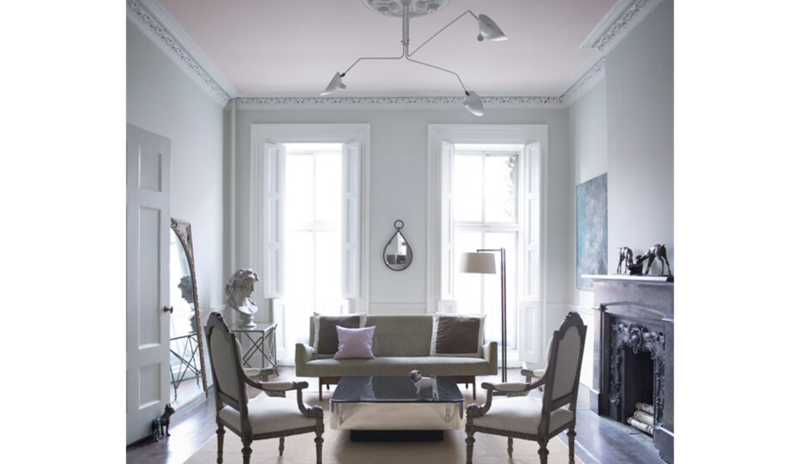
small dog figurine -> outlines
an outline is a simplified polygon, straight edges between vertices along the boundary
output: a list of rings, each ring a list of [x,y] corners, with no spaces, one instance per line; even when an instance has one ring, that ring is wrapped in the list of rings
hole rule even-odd
[[[422,389],[429,387],[432,389],[432,394],[434,399],[438,399],[438,392],[437,381],[435,376],[427,377],[423,377],[419,370],[411,370],[409,377],[414,384],[416,388],[416,394],[419,395]]]
[[[172,408],[170,404],[166,404],[164,413],[159,417],[153,420],[151,424],[151,435],[154,443],[159,441],[158,437],[170,436],[169,432],[170,418],[175,412],[174,408]]]

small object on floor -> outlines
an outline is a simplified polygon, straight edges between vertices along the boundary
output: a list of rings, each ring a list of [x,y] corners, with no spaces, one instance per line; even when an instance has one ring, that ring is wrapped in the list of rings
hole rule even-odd
[[[170,404],[166,404],[164,413],[159,417],[153,420],[151,424],[151,434],[153,442],[159,442],[159,437],[170,436],[169,432],[170,418],[175,412],[175,409]]]

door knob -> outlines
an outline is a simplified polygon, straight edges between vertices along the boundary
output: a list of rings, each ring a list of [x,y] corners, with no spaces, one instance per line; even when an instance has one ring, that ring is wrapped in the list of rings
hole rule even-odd
[[[173,312],[173,307],[171,306],[164,306],[163,309],[164,312],[169,312],[171,315]]]

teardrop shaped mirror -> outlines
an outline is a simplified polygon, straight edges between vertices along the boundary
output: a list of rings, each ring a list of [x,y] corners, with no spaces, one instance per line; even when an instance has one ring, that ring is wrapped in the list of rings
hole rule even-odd
[[[400,231],[404,226],[403,220],[396,220],[394,224],[396,232],[387,244],[384,250],[384,262],[387,267],[395,271],[402,271],[409,267],[413,258],[413,253],[411,248],[406,239]]]

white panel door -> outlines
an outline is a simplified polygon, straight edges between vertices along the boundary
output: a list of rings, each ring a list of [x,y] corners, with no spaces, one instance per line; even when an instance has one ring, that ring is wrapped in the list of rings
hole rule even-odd
[[[129,444],[146,436],[150,431],[150,422],[162,413],[165,405],[169,400],[169,312],[164,310],[169,304],[169,255],[170,187],[171,175],[170,140],[127,124],[127,228],[126,245],[127,271],[126,341],[127,361],[126,411],[127,427],[126,439]]]

